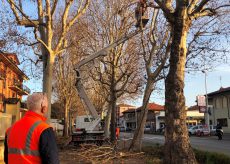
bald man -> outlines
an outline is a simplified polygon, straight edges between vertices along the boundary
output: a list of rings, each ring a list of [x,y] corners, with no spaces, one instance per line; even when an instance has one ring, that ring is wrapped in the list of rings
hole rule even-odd
[[[48,109],[48,102],[46,94],[40,93],[34,93],[27,97],[27,103],[28,111],[22,119],[18,121],[9,128],[6,133],[5,145],[4,156],[4,160],[6,164],[14,164],[18,163],[23,164],[59,164],[58,154],[58,150],[53,129],[45,122],[47,117]]]

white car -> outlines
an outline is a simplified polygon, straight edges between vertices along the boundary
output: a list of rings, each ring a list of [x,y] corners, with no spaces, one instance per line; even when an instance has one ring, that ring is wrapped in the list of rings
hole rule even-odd
[[[196,131],[202,127],[202,125],[196,125],[198,126],[193,126],[188,129],[189,133],[189,135],[196,135]]]
[[[210,132],[207,125],[202,125],[195,131],[197,132],[195,132],[197,136],[206,136],[210,135]]]

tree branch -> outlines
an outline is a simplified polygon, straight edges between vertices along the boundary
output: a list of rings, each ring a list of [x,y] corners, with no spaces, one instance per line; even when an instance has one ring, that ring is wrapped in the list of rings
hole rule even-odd
[[[200,1],[198,0],[192,0],[188,8],[188,14],[191,14],[195,8],[196,4]]]
[[[196,7],[192,13],[191,14],[191,15],[195,15],[197,13],[202,11],[204,6],[211,0],[202,0],[198,6],[199,7]]]
[[[34,31],[35,39],[38,41],[50,52],[52,51],[42,40],[38,37],[37,32],[37,28],[35,28]]]
[[[56,9],[58,0],[54,0],[52,9],[51,10],[51,15],[52,17]]]
[[[156,4],[157,3],[164,13],[166,17],[170,22],[174,22],[174,18],[173,15],[174,11],[171,6],[172,1],[171,3],[170,1],[172,0],[166,0],[167,4],[167,7],[166,4],[162,3],[163,2],[159,0],[155,0]]]
[[[24,17],[29,21],[27,22],[31,22],[27,24],[30,26],[37,27],[39,23],[37,24],[38,23],[34,23],[34,21],[30,20],[28,16],[14,3],[14,0],[7,0],[10,5],[11,8],[16,18],[17,23],[20,25],[28,25],[23,23],[25,23],[25,21],[20,20],[20,18],[16,10],[17,9],[22,15]]]

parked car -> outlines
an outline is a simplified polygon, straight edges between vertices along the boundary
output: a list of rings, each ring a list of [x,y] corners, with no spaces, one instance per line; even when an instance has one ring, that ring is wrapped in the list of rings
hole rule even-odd
[[[120,132],[125,132],[133,130],[132,129],[128,127],[118,127],[120,128]]]
[[[165,127],[161,127],[155,131],[158,133],[162,133],[163,135],[165,131]]]
[[[198,125],[197,126],[193,126],[188,129],[189,135],[190,136],[191,135],[195,135],[196,134],[196,130],[199,128]]]
[[[145,126],[144,130],[145,132],[149,132],[151,130],[150,126]]]
[[[195,134],[198,136],[206,136],[210,135],[210,132],[207,125],[200,125],[202,126],[198,127],[198,130],[197,128]]]
[[[210,125],[210,135],[215,135],[216,133],[216,126],[214,125]]]

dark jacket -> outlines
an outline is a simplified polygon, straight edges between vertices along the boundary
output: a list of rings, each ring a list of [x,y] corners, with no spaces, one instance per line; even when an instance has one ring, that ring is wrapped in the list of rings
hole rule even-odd
[[[40,136],[39,144],[39,148],[40,156],[42,160],[42,164],[59,164],[58,151],[58,150],[54,133],[52,128],[47,128],[49,129],[44,130]],[[4,143],[5,147],[4,152],[4,160],[6,164],[8,164],[8,153],[7,138],[5,138],[5,142]]]

